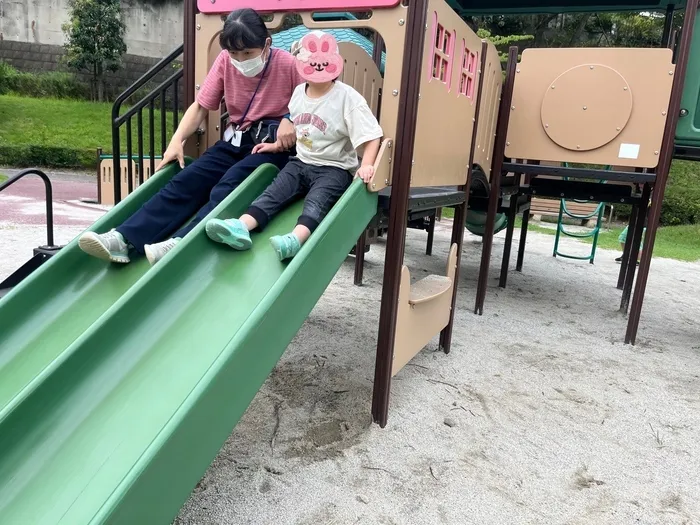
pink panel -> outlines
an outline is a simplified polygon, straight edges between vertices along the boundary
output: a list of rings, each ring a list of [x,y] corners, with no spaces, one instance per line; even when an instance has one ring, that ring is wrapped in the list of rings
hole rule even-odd
[[[453,66],[455,55],[455,50],[457,37],[456,30],[453,30],[451,34],[449,49],[447,50],[447,54],[449,55],[446,81],[448,92],[451,92],[452,88],[452,74]]]
[[[260,12],[318,11],[331,11],[335,12],[360,9],[389,8],[397,6],[401,0],[197,0],[197,6],[200,12],[208,14],[228,13],[236,9],[247,7],[252,8]]]
[[[428,81],[432,81],[433,77],[433,72],[435,65],[435,50],[437,37],[438,27],[438,15],[435,10],[432,15],[432,37],[429,45],[431,50],[429,63],[425,65],[427,65],[427,69]]]

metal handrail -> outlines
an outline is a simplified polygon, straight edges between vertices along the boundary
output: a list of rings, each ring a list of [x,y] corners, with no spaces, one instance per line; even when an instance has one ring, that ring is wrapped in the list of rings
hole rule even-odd
[[[46,207],[47,241],[47,248],[55,248],[54,241],[53,212],[53,197],[52,184],[48,176],[43,171],[34,168],[24,170],[0,185],[0,193],[19,180],[28,175],[33,174],[37,175],[43,180],[45,185]]]
[[[121,146],[120,127],[125,124],[127,136],[126,140],[127,158],[133,158],[134,154],[132,146],[132,118],[137,117],[137,159],[139,184],[143,183],[144,163],[144,110],[148,112],[149,134],[148,149],[151,171],[155,171],[155,125],[154,113],[156,109],[156,99],[160,97],[160,121],[161,128],[160,146],[163,152],[166,147],[166,91],[172,87],[173,91],[172,105],[173,109],[173,131],[177,128],[179,104],[178,95],[178,85],[184,75],[182,68],[171,75],[154,89],[129,108],[124,115],[120,115],[122,104],[157,75],[173,63],[184,51],[184,44],[179,46],[156,64],[121,94],[117,98],[112,107],[112,156],[114,169],[117,174],[120,170]],[[132,163],[127,164],[127,183],[129,192],[133,191]],[[121,184],[114,184],[114,200],[115,204],[119,203],[122,197],[121,192]]]

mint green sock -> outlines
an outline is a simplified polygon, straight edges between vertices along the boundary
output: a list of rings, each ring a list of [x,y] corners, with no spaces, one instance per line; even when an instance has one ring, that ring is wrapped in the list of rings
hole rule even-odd
[[[281,236],[274,236],[270,238],[270,242],[281,261],[292,258],[298,253],[301,247],[301,244],[298,238],[293,233],[289,233]]]

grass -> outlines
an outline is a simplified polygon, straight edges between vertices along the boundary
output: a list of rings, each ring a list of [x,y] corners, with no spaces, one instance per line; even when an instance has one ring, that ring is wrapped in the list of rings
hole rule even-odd
[[[669,258],[683,261],[694,262],[700,260],[700,224],[684,225],[660,227],[657,231],[653,254],[656,257]],[[624,227],[619,226],[608,229],[602,229],[599,235],[598,244],[600,248],[621,251],[618,237]],[[555,236],[555,229],[540,226],[531,222],[527,230]],[[581,242],[592,243],[592,238],[580,239]],[[520,228],[520,218],[516,222],[516,227]]]
[[[4,147],[24,147],[28,145],[52,148],[62,148],[79,151],[84,159],[93,164],[84,167],[93,167],[95,152],[98,147],[102,147],[105,154],[112,152],[111,111],[111,104],[72,100],[42,99],[3,95],[0,99],[0,144]],[[154,116],[155,145],[156,154],[160,154],[161,111],[155,111]],[[148,155],[148,140],[149,134],[148,111],[144,111],[144,153]],[[137,123],[135,117],[132,121],[132,153],[137,154]],[[167,114],[166,131],[168,141],[172,132],[172,112]],[[126,152],[126,132],[123,126],[121,135],[122,153]]]
[[[657,257],[667,258],[690,262],[700,261],[700,224],[685,225],[659,227],[657,231],[653,255]],[[599,235],[598,244],[600,248],[621,251],[618,238],[624,226],[616,226],[602,229]],[[541,233],[553,236],[555,235],[554,223],[551,228],[542,226],[536,223],[530,222],[528,231]],[[443,208],[443,218],[454,218],[454,208]],[[516,220],[516,228],[521,228],[521,220],[519,216]],[[582,242],[592,243],[592,239],[578,239]]]

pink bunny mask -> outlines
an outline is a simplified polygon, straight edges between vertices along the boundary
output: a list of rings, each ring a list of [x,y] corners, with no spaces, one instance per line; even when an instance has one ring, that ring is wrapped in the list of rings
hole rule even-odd
[[[296,55],[297,61],[297,70],[306,81],[313,83],[322,83],[332,81],[339,77],[342,72],[344,61],[339,52],[337,41],[332,35],[319,31],[313,31],[303,37]]]

